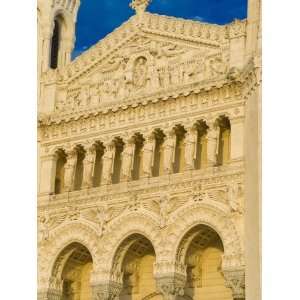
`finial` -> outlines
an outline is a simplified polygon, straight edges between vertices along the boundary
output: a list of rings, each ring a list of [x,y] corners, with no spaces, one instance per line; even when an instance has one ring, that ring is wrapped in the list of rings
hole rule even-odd
[[[149,5],[152,0],[132,0],[131,4],[130,2],[130,7],[136,11],[136,14],[140,14],[144,12],[145,12],[145,11]]]

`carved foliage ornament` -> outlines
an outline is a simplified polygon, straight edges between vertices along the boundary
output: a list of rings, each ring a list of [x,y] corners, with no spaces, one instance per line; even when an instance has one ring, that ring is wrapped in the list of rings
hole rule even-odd
[[[245,274],[244,270],[240,269],[242,270],[224,270],[223,272],[225,279],[225,286],[232,289],[233,297],[235,299],[245,299]]]
[[[177,296],[183,296],[184,294],[184,289],[186,281],[186,278],[183,276],[174,274],[176,275],[172,276],[167,276],[156,278],[157,286],[160,292],[164,295],[164,299],[169,300],[175,300]]]
[[[94,285],[92,288],[92,299],[95,300],[113,300],[117,299],[122,289],[122,285],[118,283],[113,282],[109,282],[109,283],[100,284],[98,285]]]

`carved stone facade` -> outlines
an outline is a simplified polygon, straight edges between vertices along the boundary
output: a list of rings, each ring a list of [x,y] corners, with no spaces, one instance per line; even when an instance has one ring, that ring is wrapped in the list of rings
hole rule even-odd
[[[57,61],[57,68],[50,68],[52,56],[51,42],[54,18],[65,18],[65,30],[60,43],[66,53],[72,49],[74,25],[80,1],[48,1],[39,4],[39,164],[38,225],[38,300],[98,300],[195,299],[235,300],[248,299],[245,277],[248,260],[246,256],[247,196],[248,184],[246,139],[252,134],[248,129],[250,122],[248,104],[260,89],[260,50],[247,48],[250,24],[252,29],[251,38],[259,39],[259,28],[253,30],[251,13],[248,19],[221,26],[157,15],[145,12],[150,0],[133,0],[131,6],[137,13],[120,27],[73,61],[69,59]]]

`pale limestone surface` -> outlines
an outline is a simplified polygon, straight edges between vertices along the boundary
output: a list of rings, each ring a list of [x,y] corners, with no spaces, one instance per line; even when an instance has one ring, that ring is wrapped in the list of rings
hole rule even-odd
[[[38,300],[123,300],[170,299],[221,300],[260,300],[260,138],[261,50],[260,1],[249,1],[248,19],[222,26],[151,14],[146,11],[151,0],[133,0],[131,6],[137,14],[73,61],[69,59],[74,45],[76,21],[80,0],[40,0],[38,6],[39,141],[38,222]],[[57,55],[57,68],[50,68],[54,42],[54,19],[59,29],[59,43]]]

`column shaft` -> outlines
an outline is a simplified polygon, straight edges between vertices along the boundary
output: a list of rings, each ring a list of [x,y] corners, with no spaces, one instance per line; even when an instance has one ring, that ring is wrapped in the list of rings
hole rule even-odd
[[[68,191],[72,191],[73,189],[74,183],[75,171],[77,160],[77,152],[75,151],[71,151],[67,153],[67,159],[65,171],[65,190]]]
[[[173,171],[174,156],[175,152],[176,136],[173,130],[172,130],[167,136],[164,142],[164,146],[163,144],[164,150],[164,174],[171,174]]]
[[[217,162],[218,147],[219,137],[219,128],[214,125],[211,125],[208,130],[207,137],[207,158],[208,166],[215,166]]]
[[[85,188],[91,188],[93,185],[93,180],[94,170],[96,155],[96,150],[94,146],[92,146],[89,150],[88,148],[86,155],[84,159],[84,167],[83,186]]]

